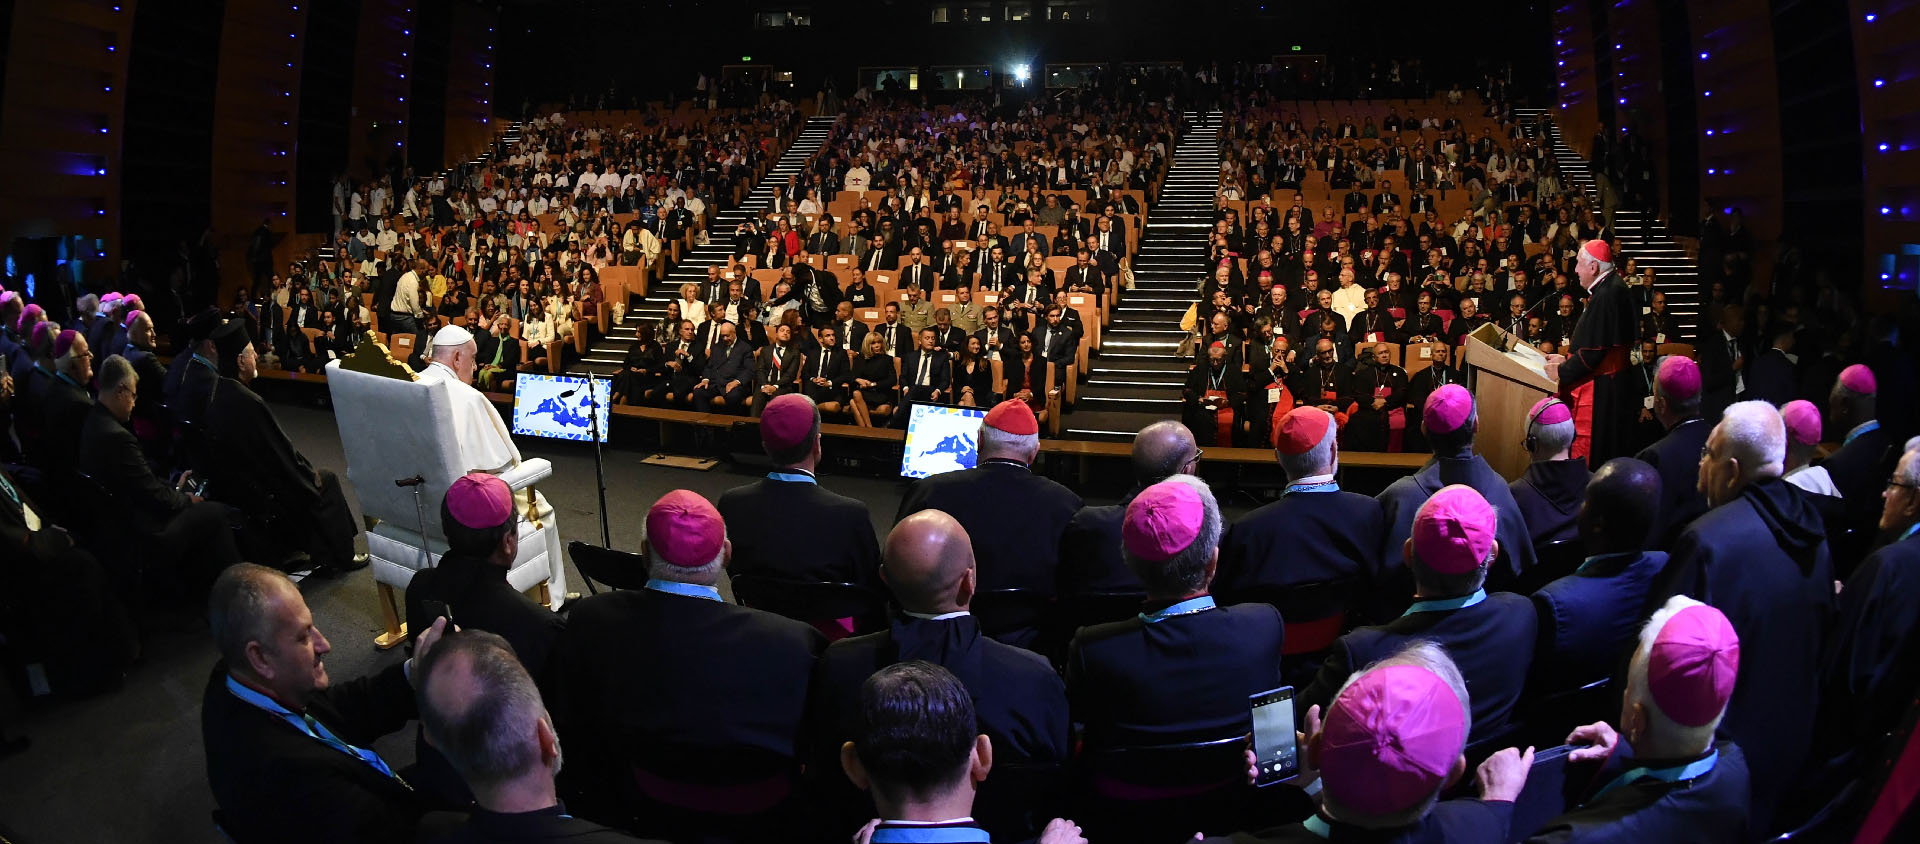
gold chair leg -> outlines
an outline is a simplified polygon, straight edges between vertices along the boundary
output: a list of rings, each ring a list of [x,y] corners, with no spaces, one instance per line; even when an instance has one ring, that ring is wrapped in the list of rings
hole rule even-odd
[[[407,625],[400,620],[393,590],[389,584],[377,583],[377,597],[386,631],[375,638],[374,643],[377,649],[386,650],[404,642],[407,637]]]

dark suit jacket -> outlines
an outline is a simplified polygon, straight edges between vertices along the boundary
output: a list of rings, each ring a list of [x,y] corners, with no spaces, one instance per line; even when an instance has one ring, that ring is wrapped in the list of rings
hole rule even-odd
[[[1301,718],[1312,705],[1328,706],[1350,674],[1393,654],[1414,640],[1432,641],[1444,646],[1464,676],[1473,708],[1470,741],[1495,734],[1506,725],[1525,686],[1537,624],[1535,611],[1526,597],[1503,592],[1491,592],[1480,603],[1455,610],[1441,610],[1410,613],[1381,626],[1359,628],[1343,636],[1335,645],[1312,685],[1295,697],[1296,712]]]
[[[230,833],[238,841],[316,842],[412,842],[419,815],[427,808],[417,793],[365,763],[293,728],[287,721],[235,697],[226,685],[228,670],[224,661],[215,665],[204,691],[201,721],[209,784]],[[341,739],[359,748],[371,748],[375,739],[399,729],[416,715],[415,696],[400,664],[350,682],[338,682],[315,696],[306,711]]]
[[[186,494],[170,486],[154,474],[136,437],[102,405],[95,405],[86,415],[80,439],[79,468],[90,476],[111,496],[111,502],[97,502],[110,510],[128,513],[134,520],[134,529],[140,535],[150,537],[160,532],[174,515],[189,506],[191,500]]]
[[[858,352],[863,348],[864,340],[870,329],[865,322],[854,319],[849,321],[851,325],[836,321],[831,324],[836,330],[836,338],[839,342],[842,349],[848,349]]]
[[[1224,594],[1255,586],[1289,586],[1349,577],[1376,578],[1381,570],[1379,538],[1385,529],[1380,504],[1370,497],[1345,491],[1291,493],[1258,508],[1232,524],[1221,543],[1220,558],[1214,588]]]
[[[1650,591],[1647,613],[1674,594],[1685,594],[1722,610],[1739,636],[1743,653],[1765,655],[1744,661],[1718,734],[1738,742],[1752,761],[1755,829],[1768,829],[1774,803],[1796,776],[1810,744],[1819,697],[1820,656],[1834,605],[1833,578],[1822,520],[1812,504],[1792,484],[1776,479],[1749,485],[1739,497],[1707,512],[1684,530],[1671,549],[1670,561]]]
[[[468,815],[449,813],[433,813],[422,821],[418,840],[426,844],[535,844],[539,842],[568,842],[572,844],[656,844],[566,814],[563,806],[556,806],[536,812],[501,814],[476,808]]]
[[[1791,401],[1796,397],[1797,379],[1795,364],[1786,357],[1784,352],[1769,348],[1752,359],[1747,370],[1747,399],[1765,400],[1779,407]]]
[[[1280,666],[1284,629],[1279,612],[1268,604],[1246,604],[1169,617],[1152,624],[1137,618],[1080,629],[1069,648],[1067,683],[1071,709],[1085,724],[1085,742],[1094,747],[1144,746],[1226,738],[1250,731],[1249,696],[1281,686]]]
[[[1664,552],[1649,551],[1596,560],[1577,573],[1552,581],[1531,596],[1538,615],[1538,634],[1533,663],[1534,689],[1542,691],[1558,691],[1607,677],[1636,647],[1649,587],[1668,559]]]
[[[1571,459],[1559,461],[1537,461],[1530,463],[1522,476],[1508,485],[1523,517],[1531,539],[1537,549],[1555,541],[1577,537],[1575,520],[1584,497],[1584,490],[1592,474],[1584,460]]]
[[[951,385],[952,366],[949,356],[944,350],[938,349],[928,353],[916,348],[907,351],[900,356],[899,382],[904,396],[911,389],[922,386],[940,391],[944,399]],[[928,357],[926,382],[923,386],[918,379],[920,363],[923,356]]]
[[[1489,587],[1495,590],[1535,564],[1535,556],[1527,526],[1505,480],[1478,455],[1470,453],[1462,457],[1436,457],[1413,475],[1398,479],[1375,498],[1381,503],[1386,529],[1380,551],[1384,571],[1404,577],[1404,543],[1410,535],[1414,518],[1420,506],[1444,486],[1458,483],[1473,487],[1495,508],[1498,520],[1496,539],[1507,562],[1506,566],[1495,565],[1488,578]],[[1400,593],[1380,596],[1400,601],[1389,612],[1398,613],[1410,598],[1410,587]]]
[[[1749,773],[1744,755],[1736,744],[1722,740],[1714,745],[1719,754],[1714,769],[1698,777],[1672,782],[1643,778],[1596,796],[1595,792],[1637,763],[1628,752],[1617,751],[1590,779],[1594,785],[1579,795],[1582,802],[1524,840],[1529,844],[1640,844],[1657,841],[1682,841],[1706,844],[1735,844],[1749,840]],[[1569,767],[1569,782],[1576,776],[1587,777],[1589,765]]]
[[[1867,558],[1848,578],[1839,598],[1839,607],[1824,664],[1823,726],[1837,727],[1851,747],[1878,740],[1896,726],[1911,701],[1916,677],[1914,631],[1920,623],[1920,537],[1909,537],[1882,547]]]
[[[1082,502],[1078,494],[1014,461],[983,459],[976,468],[926,477],[915,481],[896,514],[896,521],[920,510],[942,509],[969,530],[982,589],[1021,588],[1053,594],[1061,536]]]
[[[36,402],[40,418],[40,440],[34,456],[40,470],[59,481],[61,475],[75,467],[85,421],[95,403],[87,391],[57,376],[46,380],[46,388]]]
[[[1735,392],[1735,373],[1724,333],[1717,326],[1703,330],[1701,339],[1696,344],[1695,356],[1699,366],[1701,378],[1702,416],[1709,420],[1717,420],[1728,405],[1746,396]],[[1736,341],[1746,362],[1742,374],[1751,375],[1753,358],[1752,352],[1743,341]]]
[[[756,395],[760,386],[773,385],[779,387],[781,393],[792,392],[797,389],[794,385],[799,376],[805,353],[795,344],[790,344],[784,352],[779,367],[775,368],[771,345],[764,347],[758,352],[754,366],[754,382]]]
[[[730,381],[740,381],[743,385],[751,383],[752,352],[748,342],[737,336],[730,347],[718,342],[713,348],[713,354],[706,359],[700,377],[710,382],[709,386],[715,390],[724,390]]]
[[[817,484],[765,478],[725,491],[716,501],[734,547],[729,572],[807,582],[852,582],[884,592],[877,575],[880,553],[867,506],[863,501],[834,493]]]
[[[1714,426],[1701,418],[1682,420],[1659,440],[1636,455],[1637,459],[1647,463],[1660,472],[1662,485],[1660,514],[1665,521],[1659,528],[1655,545],[1660,548],[1670,548],[1678,533],[1707,510],[1706,500],[1698,491],[1697,479],[1700,455]]]
[[[748,748],[798,760],[802,751],[801,726],[814,659],[825,646],[824,637],[809,625],[766,612],[713,600],[642,589],[605,592],[573,602],[566,630],[555,647],[555,693],[550,703],[563,734],[592,737],[585,743],[576,742],[562,781],[586,795],[602,794],[611,783],[631,781],[630,753],[663,745]]]
[[[871,331],[880,332],[885,339],[891,332],[891,339],[887,341],[886,349],[896,357],[902,357],[912,349],[914,344],[914,334],[903,321],[890,324],[883,322],[872,326]],[[864,352],[864,346],[855,349]]]
[[[1509,802],[1488,802],[1472,799],[1457,799],[1439,802],[1417,822],[1406,827],[1386,830],[1370,830],[1330,820],[1331,838],[1324,838],[1306,829],[1302,823],[1294,823],[1256,833],[1241,832],[1227,837],[1210,837],[1203,840],[1217,844],[1322,844],[1327,841],[1378,844],[1464,844],[1470,842],[1496,842],[1508,840],[1514,804]]]
[[[1064,595],[1098,593],[1145,593],[1144,586],[1123,561],[1121,553],[1121,526],[1125,509],[1137,493],[1136,488],[1116,505],[1085,506],[1073,515],[1062,537],[1060,547],[1060,565],[1057,575],[1057,594]]]
[[[1883,425],[1852,439],[1819,464],[1827,469],[1835,485],[1842,494],[1847,523],[1857,531],[1862,531],[1869,536],[1875,533],[1879,516],[1883,508],[1880,494],[1891,475],[1900,454],[1901,442],[1894,440]],[[1837,432],[1843,439],[1848,432]]]

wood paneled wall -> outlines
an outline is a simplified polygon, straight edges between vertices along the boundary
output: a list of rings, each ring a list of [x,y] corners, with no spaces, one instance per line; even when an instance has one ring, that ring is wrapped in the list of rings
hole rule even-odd
[[[1553,52],[1558,99],[1555,119],[1567,143],[1584,155],[1591,154],[1591,136],[1600,124],[1593,50],[1593,34],[1588,0],[1566,0],[1555,7],[1551,16],[1554,44]]]
[[[493,87],[495,46],[498,42],[496,11],[465,3],[457,3],[453,11],[445,112],[445,162],[450,167],[472,159],[485,150],[498,127],[494,125]]]
[[[1739,207],[1756,244],[1756,278],[1764,278],[1764,267],[1771,259],[1770,244],[1779,236],[1783,210],[1781,170],[1779,101],[1770,8],[1767,0],[1691,0],[1690,19],[1694,54],[1707,54],[1706,60],[1697,60],[1695,106],[1699,119],[1702,198],[1722,212]]]
[[[1920,283],[1920,105],[1920,39],[1920,2],[1888,2],[1884,0],[1853,0],[1850,4],[1862,120],[1864,265],[1869,273],[1864,288],[1872,304],[1885,305],[1901,296],[1912,297]]]
[[[216,86],[212,184],[212,222],[220,243],[223,292],[252,283],[245,255],[251,235],[264,220],[283,242],[293,232],[294,164],[297,154],[301,63],[307,11],[299,3],[282,0],[227,0]],[[275,260],[275,272],[284,269],[284,255]]]
[[[407,75],[411,71],[414,19],[413,0],[363,0],[355,51],[354,113],[349,125],[349,171],[357,178],[369,177],[376,169],[385,168],[397,153],[403,154],[407,137],[403,123],[410,118]]]

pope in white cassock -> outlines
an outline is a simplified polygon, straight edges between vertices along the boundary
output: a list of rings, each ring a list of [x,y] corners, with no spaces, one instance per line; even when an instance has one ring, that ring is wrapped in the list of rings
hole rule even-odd
[[[444,381],[454,405],[454,434],[467,470],[498,475],[521,462],[521,456],[511,437],[510,429],[485,395],[471,385],[476,364],[477,344],[471,333],[463,327],[448,324],[433,336],[430,363],[417,375],[421,382]]]

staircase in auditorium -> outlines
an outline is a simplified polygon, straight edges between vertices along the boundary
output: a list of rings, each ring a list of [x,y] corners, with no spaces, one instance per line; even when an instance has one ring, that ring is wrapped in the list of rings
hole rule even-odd
[[[1654,213],[1622,208],[1614,214],[1614,227],[1619,247],[1624,256],[1634,257],[1639,268],[1652,268],[1655,272],[1655,289],[1665,295],[1668,311],[1682,327],[1678,341],[1691,341],[1696,335],[1702,308],[1695,261],[1683,246],[1672,238]],[[1601,207],[1599,188],[1587,159],[1567,145],[1556,124],[1547,123],[1551,129],[1547,147],[1561,176],[1563,187],[1579,190],[1595,208]],[[1514,115],[1528,137],[1537,139],[1540,121],[1547,109],[1515,109]],[[1624,257],[1619,264],[1624,270]]]
[[[1166,180],[1148,215],[1148,223],[1133,263],[1135,286],[1124,293],[1109,325],[1102,333],[1101,349],[1078,396],[1074,411],[1064,419],[1068,436],[1079,439],[1128,440],[1144,425],[1163,418],[1178,418],[1181,408],[1180,395],[1190,361],[1176,352],[1186,332],[1178,325],[1187,308],[1196,301],[1198,284],[1205,262],[1207,234],[1213,223],[1219,178],[1221,111],[1186,113],[1187,130],[1177,143]]]
[[[644,321],[657,321],[664,317],[666,303],[675,298],[682,283],[704,283],[708,265],[725,265],[733,249],[733,232],[742,221],[768,212],[776,192],[785,185],[788,177],[800,173],[826,144],[836,116],[809,117],[788,149],[754,186],[740,206],[718,212],[709,227],[709,243],[693,247],[670,271],[663,282],[649,285],[647,297],[630,297],[630,307],[620,324],[610,326],[608,335],[594,343],[583,357],[567,366],[568,375],[585,376],[588,372],[604,377],[614,374],[637,338],[636,329]]]

